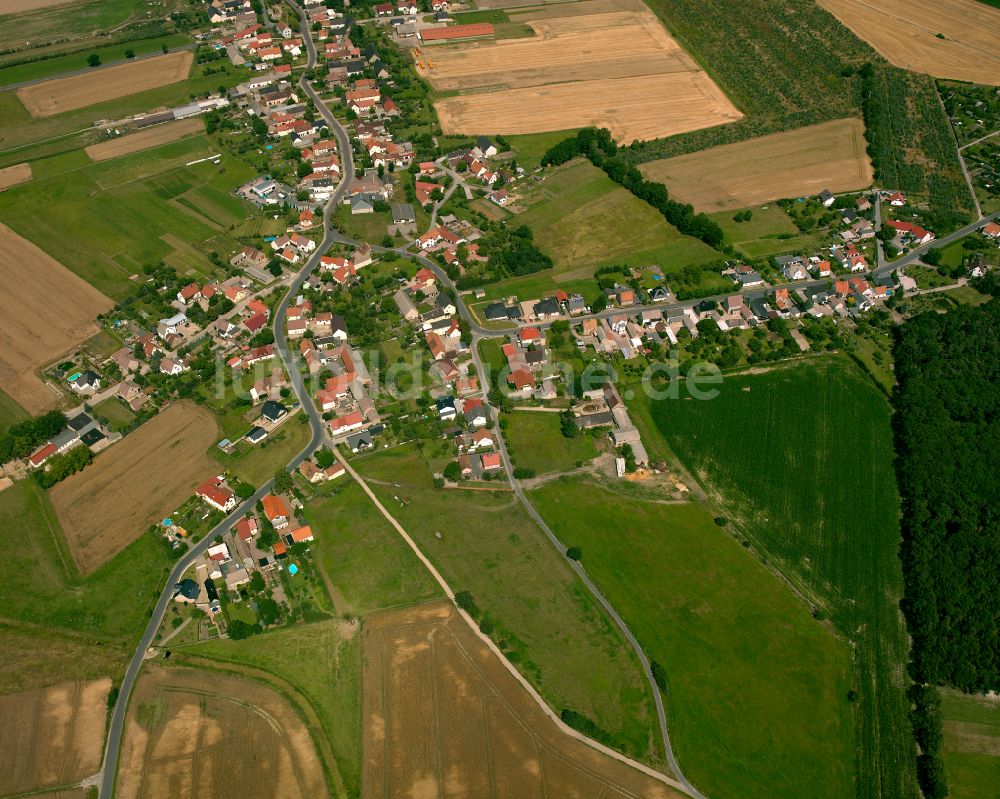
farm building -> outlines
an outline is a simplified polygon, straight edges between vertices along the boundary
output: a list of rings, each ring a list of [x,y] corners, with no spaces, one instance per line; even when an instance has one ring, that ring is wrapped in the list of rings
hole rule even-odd
[[[423,42],[450,41],[490,36],[494,36],[494,28],[492,24],[486,23],[474,23],[476,24],[457,25],[448,27],[424,29],[418,32],[418,38]]]

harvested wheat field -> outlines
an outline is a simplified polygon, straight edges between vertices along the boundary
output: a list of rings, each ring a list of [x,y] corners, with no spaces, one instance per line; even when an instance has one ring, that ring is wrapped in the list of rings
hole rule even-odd
[[[218,430],[214,415],[191,402],[180,402],[171,406],[122,440],[97,456],[92,464],[55,485],[49,493],[77,565],[82,574],[89,574],[137,538],[148,525],[161,519],[191,495],[194,487],[219,470],[219,465],[205,453],[217,439]]]
[[[517,799],[528,796],[670,799],[685,796],[664,782],[563,732],[450,605],[442,602],[369,616],[364,629],[363,767],[361,795],[367,799],[395,797],[431,797]]]
[[[66,5],[71,0],[3,0],[0,4],[0,14],[4,15],[9,14],[13,14],[36,10],[58,5]]]
[[[1000,86],[1000,10],[977,0],[878,0],[817,0],[820,4],[896,66],[940,77]]]
[[[29,163],[23,163],[0,169],[0,191],[32,180],[32,171]]]
[[[101,161],[108,160],[172,142],[204,131],[204,121],[199,118],[189,118],[155,126],[147,129],[86,147],[85,151],[92,161]]]
[[[181,51],[118,65],[111,66],[83,74],[49,80],[18,89],[15,92],[32,117],[45,117],[81,108],[175,83],[187,78],[194,57],[192,51]]]
[[[814,195],[826,188],[834,192],[860,190],[872,184],[873,172],[866,150],[863,122],[859,119],[847,118],[704,150],[699,152],[642,164],[639,169],[648,178],[665,184],[675,199],[692,204],[696,210],[708,212],[745,208],[778,199]]]
[[[57,405],[59,395],[48,389],[35,370],[53,361],[66,351],[99,331],[94,317],[114,306],[112,301],[40,249],[0,223],[0,280],[6,289],[0,296],[0,383],[6,392],[30,413],[35,414]]]
[[[101,763],[107,708],[107,699],[112,683],[110,677],[83,683],[67,683],[0,697],[0,779],[0,796],[63,786],[77,781],[96,772]]]
[[[471,92],[435,102],[445,132],[520,134],[569,129],[593,124],[609,128],[620,142],[655,138],[738,120],[742,116],[713,82],[667,33],[655,16],[638,0],[587,0],[581,3],[554,5],[514,15],[510,18],[531,25],[535,37],[442,46],[417,58],[418,70],[437,90]]]
[[[136,684],[125,727],[116,794],[121,799],[161,799],[168,796],[189,799],[318,799],[329,796],[322,767],[307,729],[289,704],[277,693],[264,685],[215,672],[157,666],[147,667]]]

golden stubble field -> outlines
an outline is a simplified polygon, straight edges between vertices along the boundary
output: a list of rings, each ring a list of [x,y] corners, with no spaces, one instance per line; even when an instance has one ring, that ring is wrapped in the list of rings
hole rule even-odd
[[[30,163],[22,163],[0,169],[0,191],[9,188],[31,180],[32,178],[32,171]]]
[[[217,440],[218,428],[215,419],[210,412],[190,402],[178,402],[96,457],[92,464],[54,486],[49,494],[77,566],[83,574],[91,573],[141,535],[147,526],[161,519],[191,495],[197,485],[220,470],[219,464],[208,456],[207,450]]]
[[[846,118],[643,164],[639,168],[647,178],[665,184],[674,199],[692,204],[696,210],[708,212],[747,208],[778,199],[815,195],[825,188],[835,192],[858,190],[871,186],[874,172],[867,154],[862,119]]]
[[[518,799],[529,796],[676,799],[683,796],[668,785],[563,733],[447,602],[378,614],[367,619],[364,630],[363,767],[361,795],[367,799],[398,797],[428,799],[432,797]]]
[[[830,0],[818,0],[819,4],[829,11],[888,60],[897,66],[943,78],[995,85],[1000,85],[1000,10],[975,0]]]
[[[39,248],[0,223],[0,279],[5,289],[0,296],[0,383],[6,392],[30,413],[35,414],[57,406],[59,395],[49,389],[36,373],[39,368],[50,363],[71,348],[97,332],[96,315],[113,308],[113,301],[87,283]]]
[[[125,729],[116,794],[120,799],[162,799],[169,796],[190,799],[322,799],[328,795],[323,769],[307,729],[289,704],[277,693],[264,685],[220,673],[155,666],[147,667],[136,684]]]
[[[193,51],[180,51],[108,67],[82,74],[48,80],[15,90],[16,94],[32,117],[45,117],[93,105],[175,83],[187,78],[194,58]]]
[[[512,21],[528,23],[535,31],[534,37],[433,47],[417,55],[418,72],[440,91],[457,90],[468,93],[435,102],[444,132],[520,134],[569,129],[590,125],[608,127],[619,142],[628,143],[736,121],[742,116],[718,87],[674,41],[651,12],[637,0],[586,0],[510,14]]]
[[[84,683],[66,683],[0,697],[0,793],[5,796],[71,784],[96,772],[101,764],[108,696],[112,683],[110,677]]]
[[[202,118],[195,117],[166,123],[86,147],[85,151],[92,161],[104,161],[170,143],[205,131]]]

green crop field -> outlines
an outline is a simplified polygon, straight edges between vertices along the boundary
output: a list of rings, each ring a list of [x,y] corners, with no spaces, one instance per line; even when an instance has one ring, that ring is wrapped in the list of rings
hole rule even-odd
[[[1000,702],[995,698],[968,695],[949,689],[940,689],[944,733],[943,754],[951,799],[995,799],[1000,781]]]
[[[238,675],[261,680],[296,704],[307,703],[318,719],[321,730],[315,729],[308,714],[301,714],[322,756],[325,751],[324,742],[328,742],[335,763],[329,764],[337,773],[333,779],[335,785],[342,780],[347,796],[360,796],[361,740],[361,692],[362,650],[359,629],[333,620],[277,630],[238,641],[207,641],[174,653],[181,661],[198,665],[198,659],[205,658],[230,666]],[[240,671],[240,666],[250,668],[252,672]]]
[[[146,622],[147,614],[158,598],[167,569],[167,559],[161,546],[152,536],[144,535],[87,578],[80,578],[65,542],[58,520],[46,494],[28,479],[0,492],[0,529],[15,534],[6,541],[6,572],[0,587],[0,615],[3,621],[22,626],[39,639],[38,648],[43,648],[51,638],[70,639],[88,652],[92,645],[101,645],[105,651],[103,674],[118,675]],[[31,671],[38,665],[25,658],[20,665],[29,672],[12,677],[22,682],[32,679]],[[65,671],[57,679],[78,679],[70,658]],[[50,677],[57,677],[53,669],[47,669]]]
[[[253,175],[249,166],[223,152],[220,165],[207,162],[185,167],[186,162],[220,152],[218,145],[206,136],[197,136],[110,161],[82,164],[74,154],[59,155],[47,176],[44,171],[33,181],[0,194],[0,216],[15,230],[112,298],[121,298],[134,287],[128,276],[191,246],[204,254],[216,248],[225,258],[226,230],[257,212],[227,192]]]
[[[28,418],[28,414],[7,394],[0,390],[0,434],[4,433],[14,424]]]
[[[664,220],[660,213],[613,182],[603,172],[586,161],[580,160],[554,172],[526,198],[529,209],[516,217],[516,224],[526,224],[534,231],[536,244],[554,260],[553,278],[591,276],[594,268],[609,263],[635,265],[661,264],[667,272],[718,260],[720,254],[699,240],[681,234]]]
[[[305,521],[312,526],[316,540],[311,546],[313,554],[326,575],[338,614],[362,615],[377,610],[401,606],[442,597],[441,591],[429,573],[357,484],[352,481],[344,486],[335,496],[309,501],[304,514]]]
[[[72,72],[89,68],[88,57],[93,54],[98,55],[104,65],[126,60],[125,50],[131,50],[138,57],[161,53],[162,47],[175,48],[191,43],[191,38],[181,34],[171,34],[155,38],[137,40],[108,45],[96,46],[85,51],[52,58],[4,67],[0,61],[0,88],[23,82],[51,78]]]
[[[132,20],[145,19],[150,5],[144,0],[78,0],[70,2],[17,13],[0,15],[0,50],[26,46],[25,42],[32,42],[34,46],[47,42],[68,38],[82,39],[100,31],[108,31]],[[174,0],[161,4],[163,16],[179,3]],[[23,55],[29,56],[35,53],[30,50]]]
[[[355,460],[356,468],[456,591],[470,590],[478,606],[496,626],[492,637],[557,712],[567,707],[583,714],[609,733],[608,740],[618,749],[645,761],[662,764],[663,754],[655,739],[655,712],[640,667],[623,639],[539,530],[508,492],[472,492],[434,488],[429,464],[412,449],[402,448]]]
[[[898,605],[903,585],[897,553],[900,539],[889,406],[884,397],[851,362],[834,356],[754,375],[727,375],[716,400],[665,400],[652,404],[651,414],[669,446],[706,489],[717,512],[728,517],[762,555],[814,603],[852,645],[855,653],[855,688],[860,694],[856,720],[859,796],[908,797],[915,793],[913,751],[904,681],[908,644]],[[642,394],[632,405],[649,405]]]
[[[853,797],[853,722],[849,699],[851,668],[848,648],[821,625],[781,582],[716,525],[705,509],[693,504],[667,505],[626,497],[579,478],[564,478],[530,492],[533,503],[565,545],[582,547],[582,564],[631,628],[650,658],[666,669],[670,737],[681,768],[694,785],[708,796],[749,798]]]
[[[560,415],[556,413],[528,411],[516,411],[506,416],[507,426],[504,432],[514,466],[533,469],[536,473],[559,472],[574,468],[579,463],[592,460],[598,453],[595,437],[586,431],[573,439],[562,436]]]

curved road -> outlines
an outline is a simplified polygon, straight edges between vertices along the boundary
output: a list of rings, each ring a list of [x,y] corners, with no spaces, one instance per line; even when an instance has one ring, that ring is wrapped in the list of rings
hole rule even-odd
[[[114,793],[115,779],[127,707],[142,664],[157,632],[173,600],[173,588],[183,575],[207,549],[217,536],[227,532],[237,520],[253,509],[258,501],[270,491],[273,481],[268,481],[189,549],[170,572],[166,584],[124,675],[109,726],[103,763],[99,776],[99,799],[111,799]],[[324,237],[317,249],[293,279],[286,294],[277,307],[272,320],[276,347],[290,376],[293,388],[304,412],[308,415],[313,434],[307,446],[288,463],[287,470],[292,471],[321,446],[324,440],[324,429],[322,419],[306,391],[303,379],[295,365],[284,332],[288,306],[320,259],[335,240],[331,220],[332,215],[347,189],[349,181],[343,178],[324,208]],[[346,133],[333,121],[342,155],[342,175],[353,175],[352,155]],[[308,70],[315,65],[316,54],[303,12],[303,30],[309,51]],[[321,112],[325,109],[316,93],[303,77],[299,85],[313,100]],[[332,120],[328,110],[323,117]]]

